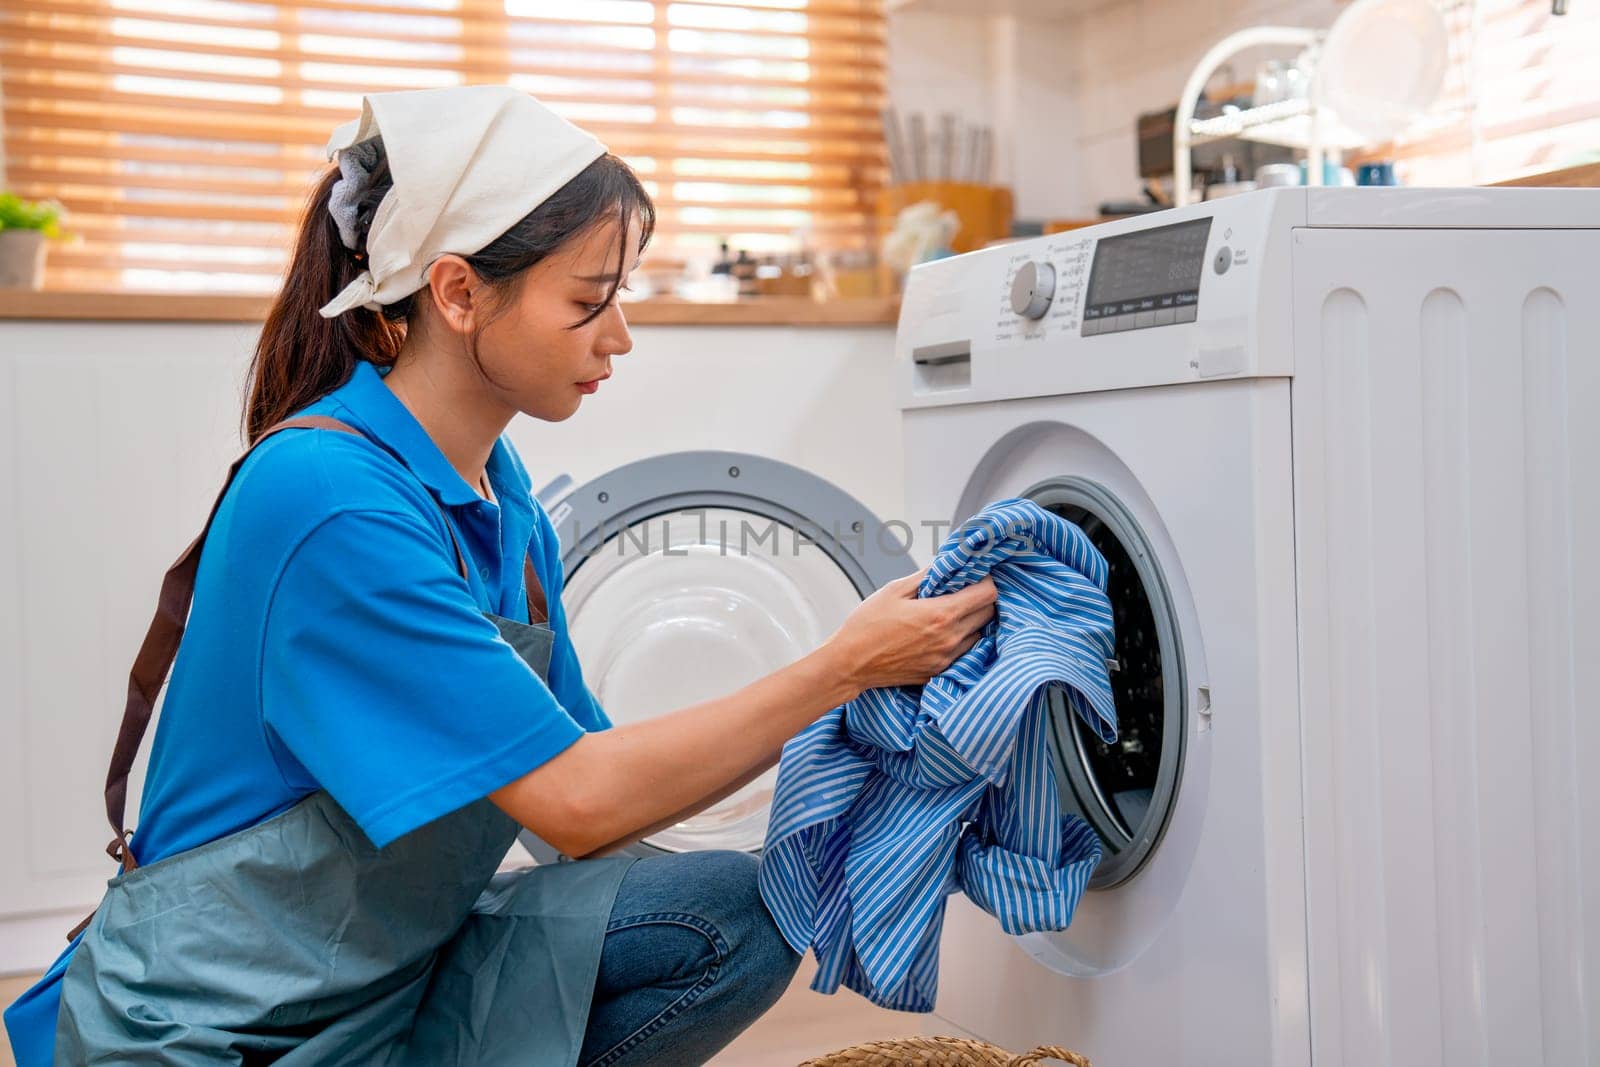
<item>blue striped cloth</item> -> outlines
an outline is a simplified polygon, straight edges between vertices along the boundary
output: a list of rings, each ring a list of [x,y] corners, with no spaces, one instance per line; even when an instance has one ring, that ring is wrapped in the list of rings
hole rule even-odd
[[[918,592],[921,597],[950,593],[992,574],[998,590],[997,616],[973,648],[923,688],[873,689],[819,719],[784,746],[759,880],[762,895],[780,930],[797,952],[813,948],[820,967],[811,988],[831,994],[842,984],[886,1008],[932,1011],[937,987],[938,945],[947,894],[959,888],[1012,934],[1066,928],[1102,851],[1098,839],[1084,820],[1061,814],[1049,742],[1048,687],[1060,686],[1074,712],[1108,742],[1116,738],[1116,721],[1106,662],[1114,653],[1106,561],[1077,527],[1028,500],[1010,499],[992,504],[946,539]]]

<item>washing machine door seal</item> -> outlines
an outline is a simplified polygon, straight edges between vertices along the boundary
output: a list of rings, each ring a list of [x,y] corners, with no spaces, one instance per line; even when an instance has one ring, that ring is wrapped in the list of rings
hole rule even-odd
[[[1169,822],[1183,768],[1187,690],[1180,628],[1165,577],[1138,521],[1113,493],[1092,480],[1066,474],[1033,485],[1022,494],[1078,525],[1104,554],[1110,566],[1108,589],[1116,621],[1117,653],[1111,680],[1119,717],[1119,740],[1108,745],[1087,729],[1059,692],[1051,693],[1051,739],[1063,809],[1086,820],[1103,842],[1106,854],[1089,883],[1089,889],[1108,889],[1131,879],[1153,855]]]
[[[620,725],[733,691],[813,650],[859,601],[890,580],[915,572],[908,529],[881,520],[840,488],[804,469],[765,457],[735,452],[696,451],[665,454],[625,465],[579,486],[563,475],[538,494],[560,537],[565,578],[563,602],[588,685],[614,722]],[[708,848],[761,849],[775,771],[769,773],[701,814],[627,849],[639,855]],[[561,858],[551,847],[525,831],[522,844],[542,863]]]

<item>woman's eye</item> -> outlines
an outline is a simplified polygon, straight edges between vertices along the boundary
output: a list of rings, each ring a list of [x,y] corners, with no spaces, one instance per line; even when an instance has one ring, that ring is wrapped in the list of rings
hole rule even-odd
[[[599,303],[579,303],[588,313],[597,313],[613,302],[608,298],[607,300]],[[630,285],[618,286],[619,291],[625,291],[629,292],[633,291]]]

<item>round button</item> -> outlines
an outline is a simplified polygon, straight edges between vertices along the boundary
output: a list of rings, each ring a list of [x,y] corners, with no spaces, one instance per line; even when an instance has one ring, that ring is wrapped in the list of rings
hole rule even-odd
[[[1029,261],[1019,269],[1013,279],[1010,298],[1011,306],[1015,313],[1029,319],[1040,319],[1049,308],[1055,289],[1055,270],[1050,264],[1037,261]]]
[[[1225,245],[1219,250],[1214,258],[1214,271],[1219,275],[1225,274],[1231,266],[1232,258],[1231,249]]]

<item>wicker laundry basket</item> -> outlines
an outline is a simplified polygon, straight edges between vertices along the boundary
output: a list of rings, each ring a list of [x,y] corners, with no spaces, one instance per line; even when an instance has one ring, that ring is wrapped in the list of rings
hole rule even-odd
[[[1014,1054],[984,1042],[948,1037],[913,1037],[902,1039],[877,1041],[853,1046],[806,1061],[799,1067],[905,1067],[909,1065],[926,1065],[930,1067],[1045,1067],[1046,1060],[1058,1060],[1076,1067],[1090,1067],[1090,1060],[1078,1054],[1055,1046],[1042,1046],[1024,1054]]]

